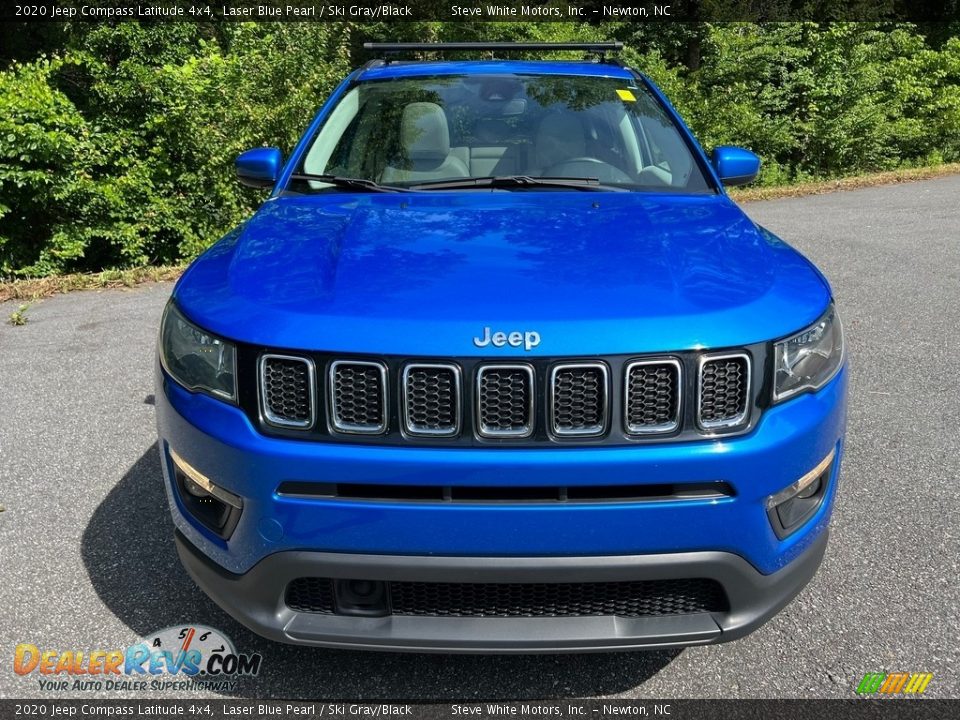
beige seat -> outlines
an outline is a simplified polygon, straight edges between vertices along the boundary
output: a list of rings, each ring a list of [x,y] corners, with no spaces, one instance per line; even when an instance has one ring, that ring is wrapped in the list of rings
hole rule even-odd
[[[447,116],[438,104],[427,102],[414,102],[404,108],[401,120],[400,139],[402,158],[385,168],[381,177],[382,183],[407,182],[426,182],[451,178],[469,177],[469,171],[465,163],[451,151]]]

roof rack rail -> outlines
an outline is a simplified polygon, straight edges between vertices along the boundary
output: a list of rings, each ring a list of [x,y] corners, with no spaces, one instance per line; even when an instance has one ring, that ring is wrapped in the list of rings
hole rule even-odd
[[[597,54],[603,59],[608,52],[622,51],[623,43],[618,41],[605,42],[576,43],[554,42],[449,42],[427,43],[390,43],[368,42],[363,45],[363,50],[387,53],[396,53],[416,51],[503,51],[512,52],[535,51],[581,51]]]

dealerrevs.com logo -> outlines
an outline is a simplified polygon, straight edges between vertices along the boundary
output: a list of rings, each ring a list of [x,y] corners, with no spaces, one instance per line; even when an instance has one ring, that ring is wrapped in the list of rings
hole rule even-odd
[[[241,654],[236,651],[232,642],[220,631],[200,625],[172,626],[147,636],[124,649],[104,650],[70,650],[42,649],[35,644],[25,643],[18,644],[14,653],[14,673],[23,676],[37,675],[40,689],[71,691],[127,691],[204,689],[215,691],[230,691],[236,688],[236,678],[258,675],[262,661],[261,654]]]

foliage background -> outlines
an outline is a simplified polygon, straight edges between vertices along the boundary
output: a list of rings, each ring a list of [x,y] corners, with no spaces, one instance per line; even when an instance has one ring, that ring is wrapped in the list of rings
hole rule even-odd
[[[760,183],[771,185],[960,160],[960,33],[955,26],[863,23],[676,24],[468,23],[381,24],[83,24],[5,25],[0,28],[0,279],[177,262],[190,259],[249,214],[265,194],[242,188],[233,178],[232,160],[242,149],[273,144],[288,152],[332,87],[365,58],[359,49],[365,40],[562,40],[621,39],[629,45],[623,59],[662,86],[707,149],[722,143],[752,148],[764,160]]]

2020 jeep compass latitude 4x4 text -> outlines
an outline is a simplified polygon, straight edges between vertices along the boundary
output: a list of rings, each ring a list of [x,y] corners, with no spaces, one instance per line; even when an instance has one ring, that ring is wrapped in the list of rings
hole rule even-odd
[[[616,63],[577,61],[372,62],[351,74],[331,95],[285,164],[275,148],[252,149],[236,160],[241,181],[273,190],[257,213],[198,258],[180,279],[163,316],[157,368],[159,445],[180,558],[195,581],[234,618],[266,637],[293,643],[378,649],[477,652],[580,651],[699,644],[733,640],[758,627],[792,599],[813,576],[824,553],[843,449],[847,379],[841,324],[826,280],[804,257],[744,215],[722,188],[755,178],[760,161],[749,151],[720,146],[707,157],[659,90],[644,76]]]

